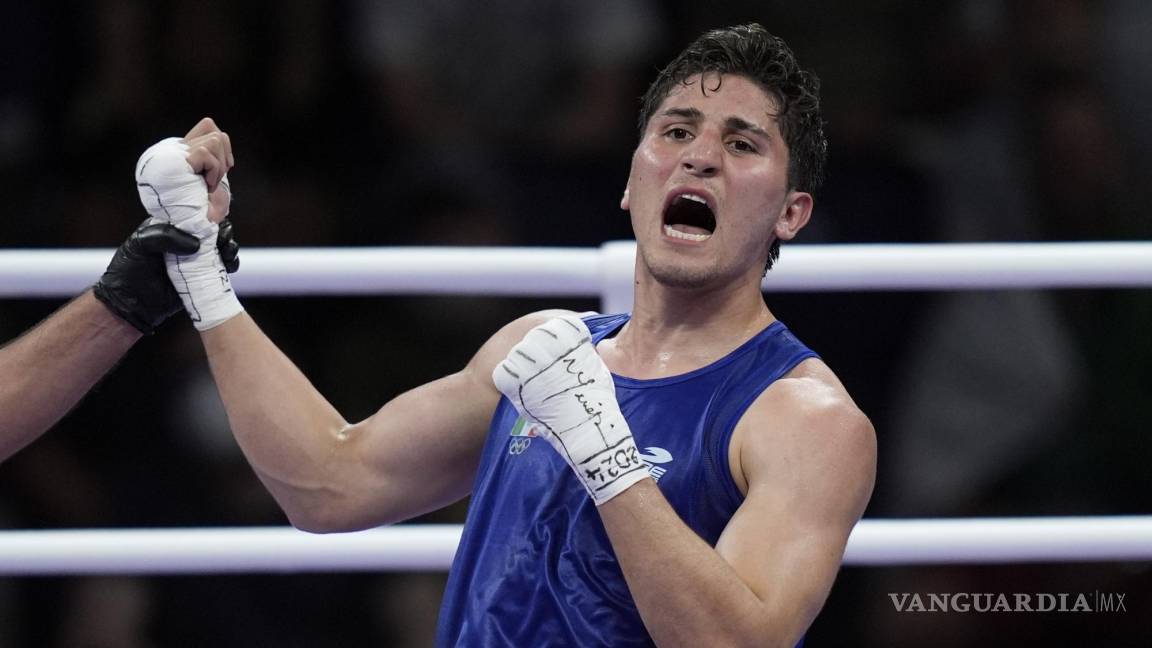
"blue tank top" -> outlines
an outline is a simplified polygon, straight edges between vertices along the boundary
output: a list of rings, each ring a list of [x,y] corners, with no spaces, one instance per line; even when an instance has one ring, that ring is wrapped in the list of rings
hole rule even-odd
[[[602,646],[615,648],[653,645],[632,599],[595,506],[566,463],[545,440],[531,436],[531,425],[520,418],[509,401],[502,398],[495,412],[481,458],[462,538],[453,562],[438,623],[437,646]],[[683,375],[651,380],[638,380],[614,375],[618,400],[653,479],[684,522],[713,547],[743,499],[729,471],[728,448],[733,429],[748,407],[773,382],[813,354],[778,320],[721,360]],[[628,314],[586,317],[594,343],[616,332],[629,320]]]

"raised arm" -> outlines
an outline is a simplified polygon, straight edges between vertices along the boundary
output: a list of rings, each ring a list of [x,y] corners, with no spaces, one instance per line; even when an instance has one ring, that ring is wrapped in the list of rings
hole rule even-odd
[[[31,442],[57,422],[107,373],[143,334],[149,334],[180,307],[180,300],[166,278],[162,255],[166,252],[187,252],[198,245],[195,238],[168,225],[145,223],[138,227],[116,251],[111,262],[97,284],[12,343],[0,349],[0,460],[6,459]],[[227,225],[216,239],[233,270],[236,248]]]
[[[359,423],[349,424],[244,313],[201,334],[235,436],[254,469],[297,528],[317,532],[350,531],[402,520],[456,501],[469,494],[487,429],[500,395],[490,380],[493,368],[528,329],[547,318],[547,314],[531,315],[509,324],[489,339],[461,371],[408,391],[384,405],[376,414]]]
[[[37,438],[71,409],[104,374],[116,364],[141,335],[138,330],[108,310],[87,291],[40,324],[0,350],[0,460],[7,458]]]
[[[315,532],[349,531],[402,520],[458,500],[469,492],[487,428],[500,395],[491,382],[492,369],[524,332],[551,315],[544,313],[519,319],[495,334],[461,371],[402,394],[364,422],[348,423],[245,313],[230,284],[213,240],[218,219],[228,214],[231,187],[225,178],[233,163],[230,138],[206,117],[183,138],[167,138],[144,151],[135,173],[142,201],[155,220],[194,234],[200,243],[191,255],[166,255],[167,274],[201,336],[235,436],[255,471],[296,527]]]
[[[296,526],[316,532],[355,530],[404,519],[439,507],[465,496],[470,487],[487,427],[499,396],[490,379],[492,368],[522,334],[540,319],[531,316],[510,324],[490,339],[463,370],[398,396],[369,419],[354,425],[347,422],[242,310],[213,241],[219,219],[228,214],[231,190],[226,175],[234,162],[230,138],[209,118],[204,118],[184,137],[163,140],[143,152],[135,172],[142,202],[156,222],[169,224],[194,235],[200,243],[191,254],[165,256],[168,275],[201,336],[234,433],[255,471]]]

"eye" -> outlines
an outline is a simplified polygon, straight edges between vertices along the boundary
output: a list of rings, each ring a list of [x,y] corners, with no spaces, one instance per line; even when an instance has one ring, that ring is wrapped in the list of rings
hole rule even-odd
[[[733,139],[727,145],[733,150],[740,153],[756,153],[757,151],[756,147],[749,141],[742,139]]]
[[[665,132],[665,136],[671,139],[679,141],[684,141],[689,139],[692,137],[692,133],[681,127],[674,127],[669,129]]]

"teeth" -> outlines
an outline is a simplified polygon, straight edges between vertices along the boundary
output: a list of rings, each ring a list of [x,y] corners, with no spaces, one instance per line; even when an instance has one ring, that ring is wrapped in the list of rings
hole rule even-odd
[[[692,194],[681,194],[679,198],[691,200],[702,204],[706,204],[706,200],[699,196]]]
[[[712,234],[697,234],[682,232],[673,228],[669,225],[664,225],[664,233],[670,237],[697,242],[706,240],[710,238]]]

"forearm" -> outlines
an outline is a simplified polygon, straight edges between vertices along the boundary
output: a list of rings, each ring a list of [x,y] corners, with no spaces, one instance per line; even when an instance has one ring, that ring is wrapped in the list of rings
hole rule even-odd
[[[331,511],[333,503],[343,497],[337,478],[345,473],[338,463],[351,454],[345,434],[347,422],[312,385],[299,369],[273,344],[248,315],[243,313],[216,327],[201,333],[211,368],[226,410],[232,430],[241,448],[258,475],[294,523],[303,528],[324,526],[316,521]]]
[[[598,508],[635,602],[649,632],[658,646],[791,646],[797,638],[781,636],[782,628],[774,623],[767,604],[756,595],[717,551],[688,528],[664,498],[653,481],[645,479]]]
[[[5,459],[33,441],[72,408],[94,384],[116,364],[141,335],[136,329],[112,313],[88,291],[10,344],[0,349],[0,460]]]

